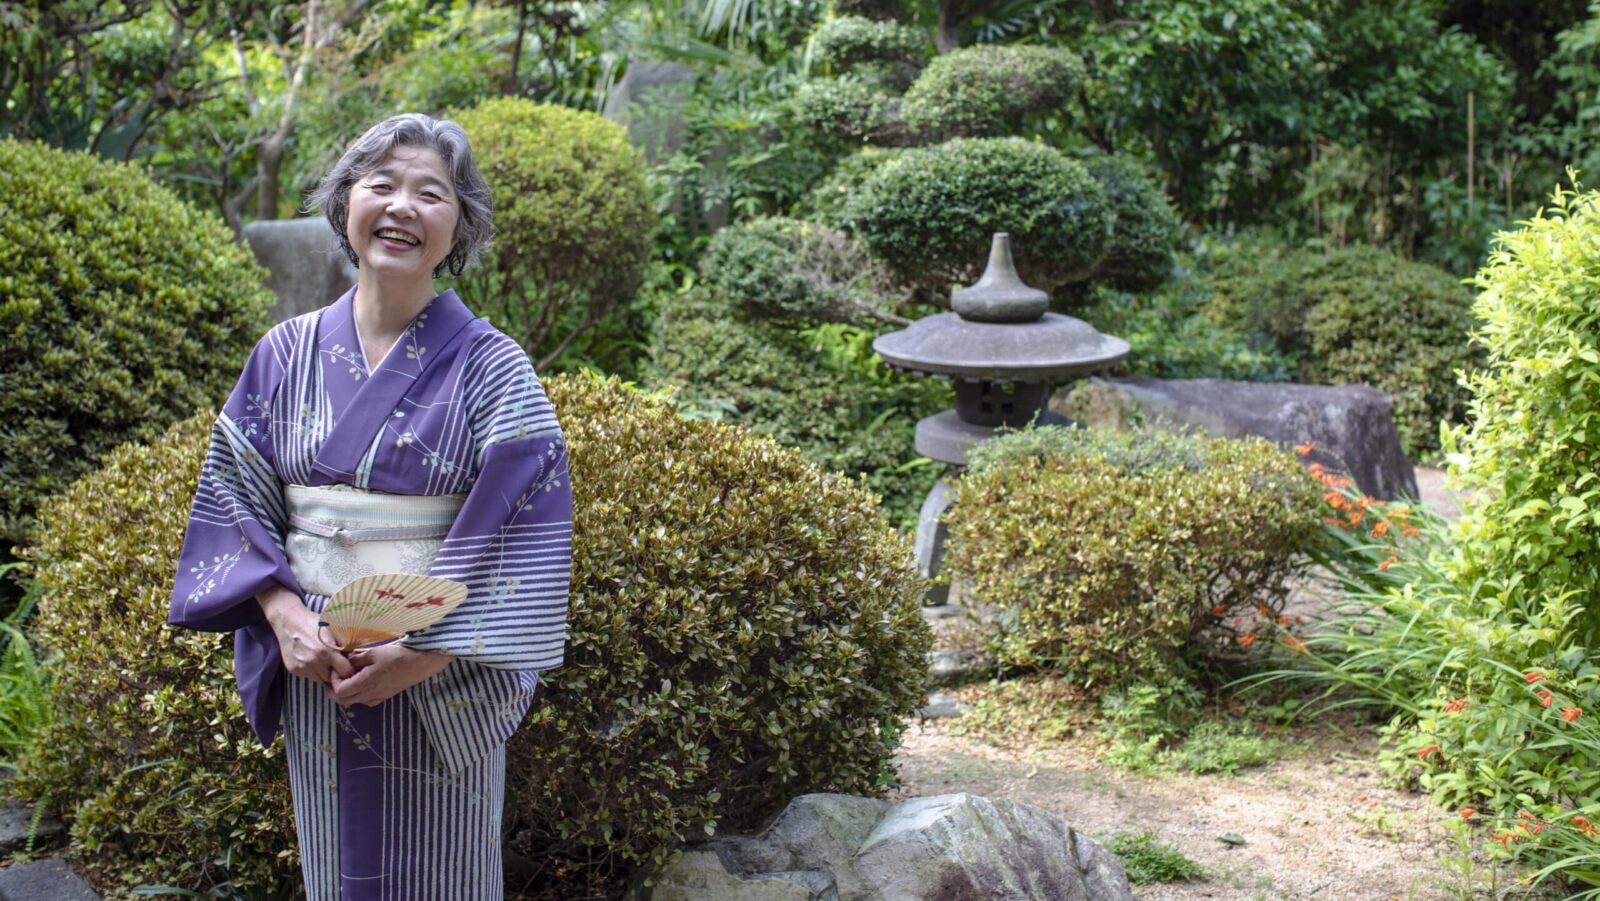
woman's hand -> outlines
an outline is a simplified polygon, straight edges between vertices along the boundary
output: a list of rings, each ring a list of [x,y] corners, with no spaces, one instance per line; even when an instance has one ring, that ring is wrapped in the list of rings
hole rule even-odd
[[[328,685],[332,678],[353,675],[355,667],[342,652],[323,641],[319,634],[318,617],[308,609],[294,593],[279,585],[258,595],[257,600],[277,637],[282,661],[290,674]]]
[[[350,659],[357,669],[353,676],[334,675],[326,689],[328,697],[344,707],[357,703],[374,707],[445,669],[453,661],[449,654],[413,650],[396,642],[360,649],[351,654]]]

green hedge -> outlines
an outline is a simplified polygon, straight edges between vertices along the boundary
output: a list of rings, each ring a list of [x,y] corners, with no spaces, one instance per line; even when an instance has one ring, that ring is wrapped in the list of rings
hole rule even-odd
[[[1000,626],[995,641],[1003,666],[1055,666],[1094,691],[1162,678],[1270,638],[1301,555],[1318,535],[1320,519],[1318,487],[1291,455],[1262,440],[1206,440],[1157,432],[1124,434],[1050,426],[1003,435],[974,449],[970,471],[956,482],[947,519],[950,531],[945,564],[952,578],[969,583],[976,598],[996,609]]]
[[[698,266],[705,283],[720,289],[713,295],[729,302],[737,314],[751,318],[844,322],[881,320],[891,315],[900,294],[887,271],[845,233],[824,225],[780,217],[769,217],[733,224],[718,231],[709,242]]]
[[[808,130],[835,140],[856,144],[866,141],[893,143],[895,134],[903,130],[898,113],[899,100],[874,83],[856,77],[848,77],[812,80],[800,83],[789,103],[795,121]]]
[[[1095,280],[1126,290],[1143,290],[1153,288],[1165,281],[1173,270],[1175,250],[1180,240],[1182,227],[1175,210],[1159,187],[1140,164],[1130,158],[1098,154],[1083,161],[1087,170],[1103,188],[1111,209],[1112,218],[1111,233],[1104,254],[1095,271]]]
[[[814,31],[810,49],[814,63],[827,67],[837,74],[848,72],[870,77],[901,89],[907,86],[921,68],[931,49],[927,34],[911,26],[889,21],[877,21],[859,16],[841,16],[826,20]]]
[[[642,156],[632,145],[624,128],[593,113],[503,96],[455,115],[470,136],[479,166],[493,193],[496,236],[479,265],[464,274],[462,296],[472,298],[474,307],[537,356],[547,355],[572,331],[594,327],[640,290],[653,250],[656,221]]]
[[[272,297],[263,284],[264,273],[218,218],[198,212],[134,167],[10,139],[0,141],[0,422],[0,540],[21,543],[30,538],[36,504],[94,467],[102,455],[126,440],[153,434],[196,408],[225,397],[250,347],[267,326]]]
[[[608,868],[651,859],[678,838],[724,822],[744,824],[795,793],[819,790],[870,793],[881,788],[901,721],[924,703],[929,633],[920,615],[921,586],[904,541],[880,521],[867,492],[740,428],[680,418],[672,405],[614,382],[585,377],[555,377],[546,384],[568,435],[576,497],[572,616],[566,665],[543,676],[530,719],[511,741],[506,823],[512,851],[540,860],[559,854]],[[104,470],[46,505],[35,560],[44,590],[37,622],[37,640],[53,653],[56,718],[23,762],[19,790],[57,804],[71,824],[72,849],[103,888],[152,881],[206,890],[230,878],[246,898],[291,890],[299,880],[282,748],[258,749],[233,688],[230,642],[225,636],[169,630],[163,624],[175,561],[206,441],[209,416],[196,416],[147,445],[130,445],[111,454]]]
[[[1085,68],[1078,55],[1061,48],[984,44],[957,49],[932,60],[904,95],[903,114],[910,129],[926,142],[954,137],[989,137],[1010,134],[1021,128],[1028,116],[1048,112],[1065,106],[1085,80]]]
[[[1440,422],[1460,423],[1466,414],[1468,391],[1458,382],[1457,371],[1476,369],[1483,356],[1468,340],[1474,327],[1470,293],[1457,279],[1440,270],[1373,247],[1355,246],[1329,252],[1288,249],[1261,242],[1240,243],[1217,254],[1209,265],[1214,297],[1208,316],[1216,322],[1253,333],[1260,348],[1296,361],[1296,380],[1316,384],[1362,383],[1380,388],[1390,396],[1402,444],[1414,458],[1438,451]]]
[[[934,146],[907,150],[878,168],[849,199],[844,215],[863,243],[901,276],[938,290],[975,281],[986,263],[993,232],[1009,232],[1019,272],[1030,285],[1049,291],[1067,283],[1088,280],[1103,257],[1113,216],[1104,189],[1082,166],[1049,147],[1016,138],[958,139]]]
[[[848,228],[848,209],[851,201],[878,170],[901,155],[902,151],[897,148],[865,147],[858,151],[839,160],[831,172],[810,191],[797,206],[795,213],[798,217],[839,228]]]

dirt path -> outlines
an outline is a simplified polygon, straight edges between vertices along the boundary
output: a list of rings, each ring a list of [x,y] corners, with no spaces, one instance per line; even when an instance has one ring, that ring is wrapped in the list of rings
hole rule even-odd
[[[906,797],[961,791],[1007,797],[1061,814],[1076,828],[1096,837],[1151,831],[1209,870],[1206,882],[1146,885],[1135,892],[1142,901],[1188,901],[1194,899],[1435,899],[1496,897],[1490,864],[1476,853],[1470,878],[1459,874],[1465,858],[1444,824],[1449,815],[1432,807],[1425,796],[1382,787],[1371,736],[1323,729],[1277,763],[1231,777],[1180,775],[1146,777],[1125,774],[1099,763],[1086,746],[1023,751],[1000,749],[951,733],[947,720],[909,731],[897,759]],[[1227,845],[1217,837],[1231,833],[1244,839],[1242,846]],[[1501,871],[1498,881],[1503,889],[1508,877]]]

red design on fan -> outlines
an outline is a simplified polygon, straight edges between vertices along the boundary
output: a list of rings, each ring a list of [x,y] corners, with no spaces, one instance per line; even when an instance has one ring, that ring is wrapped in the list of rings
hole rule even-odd
[[[394,598],[400,600],[404,600],[404,596],[398,592],[390,589],[378,589],[375,595],[379,598]]]
[[[425,603],[430,605],[441,606],[445,604],[447,599],[442,596],[429,596]]]

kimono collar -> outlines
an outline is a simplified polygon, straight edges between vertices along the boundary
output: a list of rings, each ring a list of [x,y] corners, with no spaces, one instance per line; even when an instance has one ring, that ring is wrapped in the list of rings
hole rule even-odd
[[[312,464],[313,470],[336,480],[347,481],[353,476],[372,443],[401,400],[435,362],[452,356],[446,351],[465,333],[465,326],[477,319],[452,290],[445,290],[424,308],[402,334],[398,342],[426,341],[426,352],[415,357],[390,353],[369,375],[326,439]],[[354,287],[323,312],[353,322]]]

